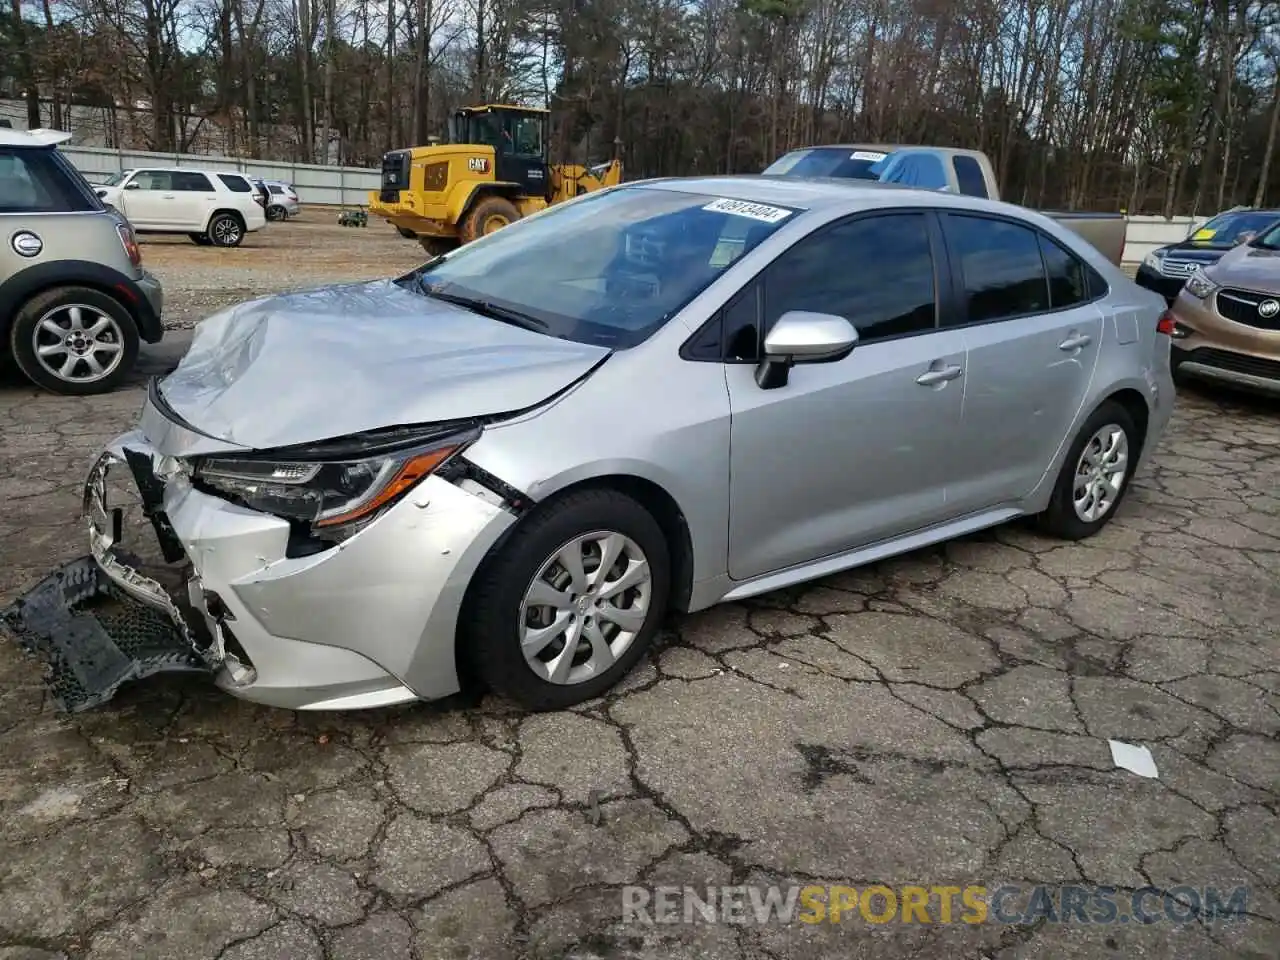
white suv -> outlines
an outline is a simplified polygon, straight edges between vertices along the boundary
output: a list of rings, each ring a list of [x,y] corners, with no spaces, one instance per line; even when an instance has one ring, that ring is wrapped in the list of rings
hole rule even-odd
[[[266,222],[265,212],[255,197],[254,188],[246,177],[238,173],[181,167],[127,170],[113,176],[96,188],[98,196],[121,212],[139,233],[186,233],[196,244],[229,247],[239,246],[246,233],[262,229]]]

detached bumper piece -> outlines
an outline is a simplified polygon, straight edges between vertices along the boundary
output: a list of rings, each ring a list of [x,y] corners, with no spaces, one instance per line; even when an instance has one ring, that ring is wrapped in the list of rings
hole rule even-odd
[[[0,614],[0,626],[27,652],[46,661],[45,682],[59,708],[70,713],[84,711],[108,702],[123,683],[165,672],[210,674],[210,668],[165,612],[134,599],[112,584],[93,557],[88,556],[66,563]]]

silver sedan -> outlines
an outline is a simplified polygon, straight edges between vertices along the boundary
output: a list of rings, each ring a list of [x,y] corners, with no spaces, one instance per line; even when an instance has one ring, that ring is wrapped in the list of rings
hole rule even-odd
[[[646,653],[668,609],[688,611],[767,592],[1028,515],[1063,539],[1090,537],[1111,519],[1169,418],[1174,397],[1169,368],[1171,322],[1159,297],[1138,287],[1084,241],[1052,220],[1015,206],[899,187],[757,177],[653,180],[582,196],[465,246],[397,280],[338,286],[246,303],[205,321],[178,370],[152,387],[137,429],[109,444],[86,485],[92,554],[8,617],[29,646],[46,650],[70,709],[102,701],[124,679],[173,667],[209,670],[220,687],[242,698],[293,708],[356,708],[449,696],[468,675],[530,709],[558,709],[604,693]],[[69,639],[32,612],[59,601],[85,611],[103,594],[161,612],[126,637],[111,617]],[[117,671],[68,679],[66,661],[104,650]]]

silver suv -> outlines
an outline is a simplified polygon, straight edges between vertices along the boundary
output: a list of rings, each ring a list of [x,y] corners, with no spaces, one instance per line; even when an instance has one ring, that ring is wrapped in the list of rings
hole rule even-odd
[[[8,353],[27,379],[52,392],[75,395],[99,394],[112,390],[128,375],[136,360],[141,342],[156,343],[162,338],[162,289],[159,281],[144,270],[133,229],[126,220],[104,202],[56,146],[72,136],[61,131],[0,129],[0,361]]]

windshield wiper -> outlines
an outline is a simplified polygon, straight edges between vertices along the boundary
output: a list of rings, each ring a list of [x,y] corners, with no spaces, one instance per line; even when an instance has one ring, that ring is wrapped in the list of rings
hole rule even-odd
[[[491,318],[533,331],[545,331],[548,327],[546,322],[527,313],[497,304],[483,299],[445,292],[433,287],[422,277],[419,281],[420,288],[428,296],[466,308]]]

